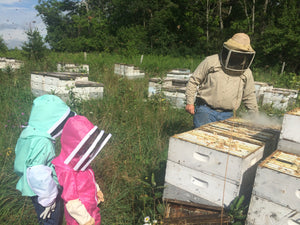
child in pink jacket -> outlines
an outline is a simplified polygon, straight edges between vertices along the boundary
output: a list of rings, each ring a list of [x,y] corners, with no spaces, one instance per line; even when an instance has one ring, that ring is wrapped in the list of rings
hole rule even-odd
[[[94,173],[90,166],[90,164],[112,135],[99,130],[98,127],[93,125],[86,117],[77,115],[69,119],[66,123],[63,129],[61,139],[61,152],[59,156],[55,158],[52,162],[54,164],[59,183],[63,187],[62,198],[64,200],[65,210],[65,218],[68,225],[82,224],[87,225],[100,224],[101,221],[100,210],[97,206],[101,201],[104,201],[103,195],[95,179]]]

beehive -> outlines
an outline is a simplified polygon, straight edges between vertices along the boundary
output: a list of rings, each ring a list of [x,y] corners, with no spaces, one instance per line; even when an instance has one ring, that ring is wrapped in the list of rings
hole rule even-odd
[[[230,119],[211,123],[201,126],[201,130],[203,130],[214,133],[229,137],[235,137],[236,139],[248,141],[248,142],[260,145],[264,144],[264,157],[268,156],[277,149],[277,145],[279,133],[279,129],[273,129],[261,126],[256,126],[250,123],[250,121],[245,120],[241,119],[231,118]]]
[[[247,218],[247,224],[266,224],[273,219],[274,220],[272,224],[286,224],[295,214],[298,219],[300,219],[300,156],[282,151],[276,150],[273,154],[266,159],[258,166],[256,174],[254,187],[253,190]]]
[[[273,202],[292,209],[300,209],[300,156],[298,155],[277,150],[270,156],[260,164],[257,170],[253,192],[256,195],[269,200],[273,201]]]
[[[294,210],[275,203],[273,202],[257,196],[256,195],[252,195],[251,200],[250,206],[251,206],[248,212],[246,221],[245,225],[269,225],[267,224],[274,225],[295,225],[299,224],[300,219],[300,215],[299,211]]]
[[[23,62],[19,60],[6,58],[2,57],[0,57],[0,69],[6,69],[8,67],[14,70],[15,69],[20,69],[24,64]]]
[[[57,71],[60,72],[70,72],[81,73],[85,73],[89,74],[89,65],[85,64],[80,64],[80,65],[72,63],[58,63],[57,66]]]
[[[284,114],[283,122],[282,124],[282,128],[278,145],[278,149],[283,150],[287,152],[298,154],[300,154],[300,135],[299,131],[300,123],[300,108],[296,108]]]
[[[103,97],[104,85],[101,83],[93,82],[88,80],[88,74],[68,72],[31,72],[31,90],[34,96],[39,96],[45,94],[56,94],[64,100],[68,100],[69,96],[69,91],[72,90],[76,98],[80,99],[101,98]]]
[[[151,97],[152,95],[159,94],[159,93],[163,94],[173,107],[178,108],[184,108],[186,104],[186,94],[185,96],[186,89],[186,85],[188,81],[187,79],[180,79],[171,77],[167,77],[163,79],[159,78],[153,78],[149,79],[148,92],[148,97]]]
[[[189,79],[189,78],[191,75],[191,73],[189,69],[174,69],[172,70],[167,73],[167,77],[169,78],[184,79]]]
[[[185,87],[163,87],[162,90],[162,92],[166,98],[170,102],[173,107],[178,108],[184,108],[185,106],[186,98],[185,91],[186,91]]]
[[[267,90],[272,90],[273,86],[269,86],[267,83],[263,82],[254,82],[255,89],[256,93],[256,98],[258,102],[262,101],[264,96],[264,92]]]
[[[159,94],[161,92],[162,84],[162,79],[160,78],[151,78],[149,79],[148,88],[148,97],[150,97],[154,95]]]
[[[114,72],[115,74],[127,77],[129,79],[143,78],[145,75],[145,73],[138,68],[133,65],[129,64],[117,63],[114,66]]]
[[[270,104],[273,106],[272,107],[283,110],[286,110],[287,107],[295,103],[298,95],[298,91],[297,90],[278,88],[272,88],[274,89],[264,91],[263,104]]]
[[[165,179],[166,183],[173,185],[219,206],[228,205],[233,199],[241,194],[251,193],[255,172],[255,166],[259,160],[263,157],[263,152],[264,146],[240,140],[233,137],[228,137],[212,133],[200,129],[196,129],[187,132],[175,135],[170,138],[168,158]],[[167,197],[164,192],[164,197],[169,198]]]

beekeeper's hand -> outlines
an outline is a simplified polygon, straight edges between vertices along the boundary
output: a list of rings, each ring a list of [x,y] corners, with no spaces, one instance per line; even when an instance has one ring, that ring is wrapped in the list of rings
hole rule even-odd
[[[192,115],[196,114],[195,113],[195,108],[193,104],[187,104],[185,108],[186,111]]]
[[[45,210],[41,213],[40,218],[41,218],[45,220],[46,218],[50,218],[51,217],[51,213],[55,211],[56,203],[55,201],[53,204],[47,207],[45,207]]]
[[[95,225],[95,221],[93,217],[90,219],[91,220],[84,224],[85,225]]]
[[[101,190],[98,190],[97,193],[97,199],[98,199],[97,203],[100,204],[102,202],[104,202],[104,196]]]

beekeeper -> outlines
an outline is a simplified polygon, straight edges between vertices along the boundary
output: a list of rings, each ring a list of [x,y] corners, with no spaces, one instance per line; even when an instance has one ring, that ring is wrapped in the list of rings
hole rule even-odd
[[[59,183],[63,187],[62,198],[64,200],[65,208],[65,218],[68,225],[80,224],[81,225],[91,225],[95,224],[99,225],[101,221],[101,217],[98,204],[104,200],[103,194],[96,181],[95,176],[90,164],[110,138],[111,134],[106,133],[102,130],[92,124],[86,117],[77,115],[69,119],[63,129],[61,140],[61,153],[51,162],[54,164]]]
[[[254,79],[251,71],[249,67],[253,61],[255,54],[255,52],[250,44],[250,39],[248,35],[244,33],[237,33],[224,43],[220,54],[217,54],[206,57],[198,66],[191,76],[188,82],[186,92],[186,111],[193,115],[193,119],[194,127],[196,128],[211,122],[223,120],[233,116],[233,111],[237,110],[240,107],[242,100],[249,112],[258,112],[258,107],[255,92]]]
[[[35,210],[38,216],[39,224],[61,224],[63,215],[63,203],[60,197],[60,189],[54,168],[51,162],[55,156],[55,138],[61,134],[63,126],[69,118],[75,115],[65,103],[59,97],[52,95],[43,95],[34,100],[29,120],[28,125],[21,133],[16,145],[15,152],[14,171],[20,178],[17,183],[16,188],[21,192],[23,196],[27,196],[31,197]]]

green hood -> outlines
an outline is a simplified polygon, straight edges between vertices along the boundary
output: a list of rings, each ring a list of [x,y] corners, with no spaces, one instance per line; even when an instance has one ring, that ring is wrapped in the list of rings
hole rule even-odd
[[[58,97],[54,95],[44,95],[39,97],[38,97],[34,100],[29,120],[28,125],[33,128],[34,128],[39,131],[43,132],[47,132],[49,135],[54,130],[61,124],[63,120],[67,118],[70,112],[70,108]]]

